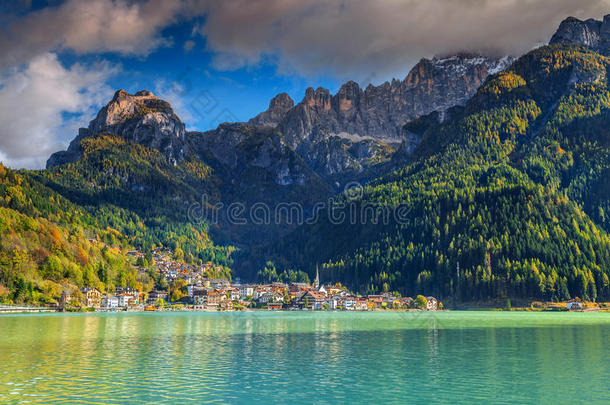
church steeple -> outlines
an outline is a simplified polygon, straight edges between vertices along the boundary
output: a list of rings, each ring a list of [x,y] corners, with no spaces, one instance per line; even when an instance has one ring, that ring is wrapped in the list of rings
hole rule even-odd
[[[320,285],[319,278],[319,272],[318,265],[316,265],[316,276],[313,287],[315,288],[313,289],[318,289]]]

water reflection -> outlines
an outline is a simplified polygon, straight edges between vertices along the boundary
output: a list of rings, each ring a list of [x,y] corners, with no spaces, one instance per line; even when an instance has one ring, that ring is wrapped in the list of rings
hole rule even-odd
[[[191,402],[200,403],[257,401],[262,402],[370,402],[382,399],[392,402],[483,402],[490,397],[501,403],[530,402],[610,401],[606,378],[610,369],[609,360],[610,317],[604,314],[577,317],[572,314],[419,313],[413,316],[396,313],[264,313],[95,314],[0,317],[0,402],[140,403],[146,401],[157,403]]]

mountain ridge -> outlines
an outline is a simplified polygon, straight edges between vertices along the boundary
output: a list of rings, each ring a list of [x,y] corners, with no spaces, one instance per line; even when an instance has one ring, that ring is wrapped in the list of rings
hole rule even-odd
[[[610,123],[610,93],[607,73],[610,63],[607,57],[574,45],[556,44],[539,48],[519,58],[511,67],[488,80],[465,106],[454,111],[451,118],[440,123],[435,119],[408,126],[421,135],[423,147],[409,163],[363,187],[360,196],[341,196],[339,202],[355,208],[373,206],[394,210],[407,205],[406,218],[384,222],[333,223],[323,213],[318,223],[304,226],[275,247],[260,253],[265,258],[273,257],[281,266],[303,268],[310,271],[320,264],[324,279],[338,279],[355,289],[372,293],[399,290],[403,295],[421,291],[431,295],[469,301],[526,297],[547,300],[561,300],[573,298],[593,299],[610,297],[610,241],[607,211],[610,205],[610,189],[607,179],[610,172],[610,138],[606,129]]]
[[[610,264],[610,197],[610,142],[606,128],[610,126],[610,92],[608,88],[609,60],[600,53],[599,43],[581,34],[582,22],[568,18],[549,44],[516,59],[492,62],[477,55],[458,55],[419,61],[406,78],[363,89],[353,81],[347,82],[333,95],[325,88],[308,88],[302,100],[296,103],[284,92],[270,100],[269,108],[247,122],[222,124],[207,132],[187,131],[169,104],[144,90],[133,95],[120,90],[63,153],[53,155],[47,170],[23,174],[92,214],[97,222],[117,228],[145,250],[154,244],[180,249],[188,260],[210,260],[233,267],[237,274],[250,279],[268,258],[283,267],[310,271],[320,264],[323,278],[341,281],[357,291],[374,293],[395,290],[407,295],[415,291],[463,300],[516,297],[554,299],[610,297],[607,270]],[[315,203],[329,200],[388,210],[407,204],[407,222],[336,224],[325,220],[301,226],[236,226],[225,218],[216,223],[194,221],[189,215],[194,204],[243,203],[246,209],[256,204],[298,203],[310,214]],[[355,181],[364,184],[361,196],[341,193],[345,185]],[[602,33],[601,21],[588,31]]]
[[[610,54],[610,14],[604,16],[602,20],[588,19],[584,21],[574,17],[569,17],[562,21],[558,29],[549,42],[551,44],[574,44],[584,46],[607,56]]]
[[[235,146],[235,136],[226,137],[227,133],[256,134],[276,139],[268,144],[283,145],[294,150],[319,179],[336,190],[349,181],[371,178],[385,165],[396,160],[395,152],[401,150],[400,157],[406,157],[418,142],[418,138],[402,131],[402,126],[414,117],[437,110],[444,114],[447,109],[464,103],[476,90],[489,74],[503,69],[511,62],[511,58],[492,59],[479,55],[460,54],[446,58],[422,59],[402,81],[395,79],[377,86],[370,85],[364,90],[354,81],[345,82],[334,96],[324,88],[308,88],[301,102],[296,103],[285,93],[281,93],[270,100],[268,109],[245,123],[221,124],[218,128],[204,132],[186,131],[184,125],[168,103],[155,97],[152,92],[144,90],[132,95],[122,90],[117,91],[111,101],[102,108],[86,129],[81,129],[66,151],[54,153],[47,162],[48,168],[76,161],[81,155],[79,144],[85,138],[100,132],[114,133],[130,141],[159,149],[165,153],[172,165],[182,161],[190,153],[195,153],[205,161],[204,156],[213,156],[219,170],[226,169]],[[286,164],[272,174],[278,186],[304,182],[302,175],[289,173],[302,173],[301,169]],[[219,150],[224,150],[227,156],[219,156]],[[269,159],[261,158],[259,162]]]

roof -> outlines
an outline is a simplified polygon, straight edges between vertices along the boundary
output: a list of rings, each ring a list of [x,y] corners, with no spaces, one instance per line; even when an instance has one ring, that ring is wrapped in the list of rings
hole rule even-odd
[[[150,295],[167,295],[168,293],[164,291],[153,290],[148,293]]]
[[[325,298],[325,294],[322,293],[318,291],[310,290],[303,296],[310,295],[316,299],[320,299],[320,300]]]

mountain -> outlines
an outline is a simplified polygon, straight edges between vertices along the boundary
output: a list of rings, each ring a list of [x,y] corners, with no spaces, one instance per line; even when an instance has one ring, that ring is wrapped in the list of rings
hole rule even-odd
[[[56,153],[46,162],[49,170],[69,164],[80,168],[84,184],[95,183],[99,172],[109,172],[101,156],[92,164],[91,159],[84,159],[84,145],[93,145],[90,140],[105,136],[105,141],[96,144],[95,155],[105,153],[118,159],[127,158],[126,162],[113,161],[110,176],[120,175],[120,186],[125,208],[132,209],[135,201],[140,201],[143,193],[162,189],[165,196],[183,204],[194,201],[197,194],[212,195],[218,203],[241,201],[249,205],[257,203],[299,202],[309,209],[318,201],[323,201],[352,180],[367,181],[385,172],[408,156],[420,140],[411,133],[403,133],[402,126],[405,122],[422,114],[437,110],[444,114],[447,109],[468,99],[489,74],[505,68],[511,58],[494,59],[470,55],[459,55],[448,58],[420,61],[403,81],[396,80],[362,90],[355,82],[347,82],[334,97],[325,89],[308,89],[303,100],[296,105],[285,92],[271,99],[268,110],[245,123],[227,123],[207,132],[188,131],[168,103],[144,90],[132,95],[122,90],[117,91],[111,101],[99,111],[88,127],[81,129],[66,151]],[[152,173],[146,173],[146,167],[135,168],[131,163],[144,160],[137,156],[135,145],[159,151],[166,161],[157,163]],[[188,169],[196,165],[207,173],[204,179],[193,176]],[[116,142],[107,142],[111,138],[125,142],[130,154],[117,149]],[[70,181],[55,178],[65,188]],[[189,184],[182,190],[177,190],[180,184]],[[152,178],[160,179],[155,185]]]
[[[310,168],[323,177],[346,173],[357,174],[371,165],[387,159],[403,141],[402,125],[411,120],[434,111],[443,112],[456,105],[461,105],[472,96],[488,75],[506,68],[512,60],[508,57],[496,59],[475,55],[461,54],[445,58],[423,59],[414,67],[403,81],[395,80],[377,86],[369,85],[364,91],[353,81],[345,83],[334,97],[325,88],[307,89],[304,99],[296,105],[286,93],[281,93],[272,99],[267,110],[242,125],[232,127],[232,133],[270,133],[257,129],[261,127],[276,128],[290,147],[296,151]],[[173,164],[185,158],[191,145],[200,153],[206,153],[204,145],[219,145],[221,136],[227,132],[226,125],[205,133],[188,133],[168,103],[157,98],[149,90],[130,95],[121,89],[112,99],[70,145],[67,151],[54,154],[47,163],[47,168],[77,160],[80,156],[79,143],[81,139],[103,132],[113,133],[127,140],[163,151]]]
[[[279,129],[290,146],[296,150],[316,173],[331,180],[331,184],[342,177],[344,182],[358,178],[361,173],[381,162],[387,162],[401,144],[416,144],[418,140],[403,132],[403,125],[415,118],[436,111],[443,113],[451,107],[465,103],[489,75],[505,69],[514,60],[509,57],[498,59],[477,55],[460,54],[444,58],[422,59],[410,72],[404,80],[393,80],[377,86],[370,85],[364,90],[353,80],[343,84],[335,95],[331,95],[329,90],[308,88],[302,101],[293,106],[293,101],[284,93],[277,96],[270,102],[269,109],[248,122],[254,125],[268,125]]]
[[[556,32],[550,40],[550,44],[574,44],[587,47],[606,56],[610,55],[610,14],[605,16],[602,21],[591,19],[583,21],[573,17],[569,17],[562,22]]]
[[[462,105],[473,95],[489,74],[496,73],[509,65],[513,58],[494,59],[477,55],[460,54],[445,58],[423,59],[412,69],[403,81],[393,80],[378,86],[369,85],[364,91],[353,81],[343,84],[337,94],[332,96],[327,89],[319,88],[315,90],[308,88],[304,99],[298,106],[301,125],[295,125],[294,118],[278,125],[283,128],[288,139],[294,142],[307,137],[308,122],[318,123],[332,134],[345,134],[382,140],[387,139],[399,140],[402,134],[402,126],[413,119],[435,111],[444,111],[456,105]],[[306,119],[307,114],[312,118]]]
[[[257,126],[263,126],[276,127],[290,109],[294,108],[294,102],[287,93],[281,93],[277,95],[270,101],[268,109],[248,121],[249,124]]]
[[[80,143],[83,139],[103,132],[116,134],[128,141],[157,149],[165,153],[171,163],[184,159],[187,153],[185,142],[185,126],[173,111],[169,103],[156,97],[149,91],[140,91],[132,96],[123,90],[118,90],[112,100],[99,111],[95,119],[90,122],[88,128],[80,128],[78,136],[70,145],[67,151],[55,153],[47,162],[47,168],[78,160],[81,155]]]
[[[518,299],[610,299],[610,235],[610,97],[605,21],[566,19],[549,44],[514,60],[463,54],[420,61],[405,78],[362,89],[356,82],[346,82],[334,96],[329,90],[309,88],[298,103],[282,92],[271,100],[268,109],[245,123],[224,123],[209,132],[188,131],[169,104],[146,90],[133,94],[120,90],[65,150],[50,157],[45,171],[0,172],[0,187],[6,197],[0,200],[0,228],[5,236],[0,243],[0,288],[0,293],[23,300],[52,299],[56,294],[43,290],[67,283],[82,285],[86,280],[104,287],[151,282],[133,279],[135,273],[118,269],[125,264],[122,253],[106,254],[109,249],[167,247],[188,262],[210,261],[231,268],[242,278],[251,280],[269,258],[281,269],[313,271],[319,264],[323,281],[339,281],[360,292],[398,291],[403,294],[424,293],[460,301]],[[269,217],[263,225],[251,221],[243,226],[227,213],[236,202],[246,214],[252,209],[295,204],[316,220],[303,224],[288,224]],[[83,262],[74,268],[67,265],[81,256],[76,242],[85,235],[94,241],[79,247],[92,255],[95,265]],[[216,208],[221,211],[217,222],[202,214]],[[346,184],[358,180],[364,187],[341,192]],[[103,241],[107,249],[99,252],[95,240]],[[57,272],[58,264],[70,269]]]
[[[0,165],[0,254],[0,302],[48,304],[57,303],[64,288],[74,289],[86,286],[94,286],[103,291],[112,291],[115,286],[129,285],[133,287],[145,288],[152,285],[149,277],[138,277],[135,269],[122,252],[130,245],[128,239],[116,229],[109,227],[108,217],[101,215],[97,218],[59,194],[41,184],[27,172],[17,172]]]
[[[397,290],[409,295],[419,292],[462,301],[521,299],[559,300],[577,297],[596,300],[610,298],[610,225],[606,214],[610,208],[610,92],[607,73],[610,62],[605,56],[572,44],[557,44],[537,49],[521,57],[506,70],[490,77],[465,106],[452,109],[447,119],[440,123],[437,112],[408,124],[404,128],[422,138],[405,166],[370,183],[358,193],[351,192],[337,198],[336,207],[320,214],[316,223],[305,225],[280,243],[262,250],[258,254],[288,268],[300,268],[310,271],[320,264],[322,280],[339,280],[356,290],[374,293]]]

